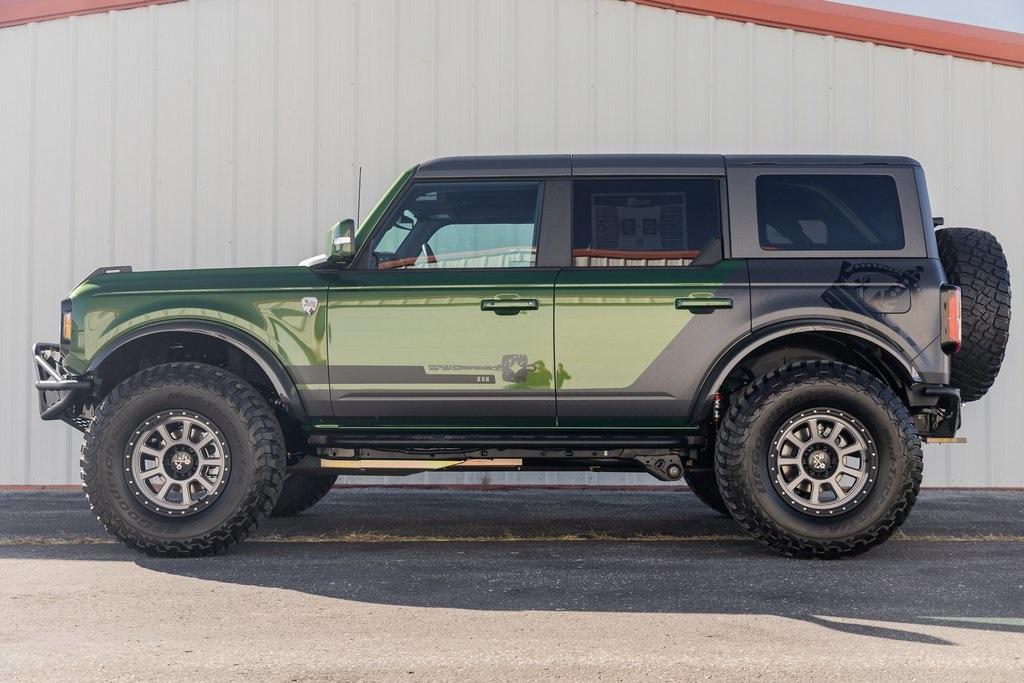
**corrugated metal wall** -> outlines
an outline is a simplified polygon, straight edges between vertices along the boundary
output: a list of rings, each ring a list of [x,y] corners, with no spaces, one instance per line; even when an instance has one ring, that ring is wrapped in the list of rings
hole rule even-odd
[[[318,250],[323,229],[357,208],[357,170],[361,165],[363,213],[399,171],[422,159],[445,154],[520,152],[835,152],[908,154],[925,164],[934,210],[951,224],[987,226],[1001,237],[1015,275],[1024,272],[1024,70],[667,11],[613,0],[193,0],[189,2],[0,29],[0,436],[0,483],[75,482],[79,436],[63,425],[39,422],[29,367],[29,343],[57,337],[57,302],[86,273],[99,265],[130,264],[142,269],[293,263]],[[1024,365],[1024,316],[1016,317],[1008,362],[993,394],[965,411],[967,446],[927,448],[927,483],[963,485],[1024,485],[1024,456],[1018,435]],[[498,475],[497,481],[595,482],[580,475]],[[606,476],[600,482],[653,482],[651,478]]]

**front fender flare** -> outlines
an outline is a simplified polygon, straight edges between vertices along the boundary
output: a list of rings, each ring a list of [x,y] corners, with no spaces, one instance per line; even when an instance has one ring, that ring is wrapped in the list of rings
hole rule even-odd
[[[95,374],[106,359],[128,344],[144,337],[159,333],[178,332],[204,335],[230,344],[244,353],[267,375],[273,387],[291,416],[302,419],[306,416],[306,411],[294,380],[279,359],[262,343],[244,331],[224,325],[202,321],[176,320],[152,324],[137,329],[123,335],[100,351],[92,360],[88,369],[88,374]]]

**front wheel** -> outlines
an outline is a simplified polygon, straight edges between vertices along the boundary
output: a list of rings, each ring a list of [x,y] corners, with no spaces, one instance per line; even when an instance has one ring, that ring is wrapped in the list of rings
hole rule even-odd
[[[168,363],[144,369],[116,386],[102,402],[84,440],[81,462],[83,485],[91,507],[106,530],[127,545],[151,555],[181,557],[217,554],[246,538],[270,512],[279,496],[285,464],[284,441],[279,424],[268,402],[248,383],[224,369],[199,363]]]
[[[782,367],[750,385],[726,415],[721,428],[716,455],[716,473],[723,500],[735,520],[764,545],[788,556],[831,558],[858,554],[886,540],[905,520],[918,495],[922,474],[922,447],[911,416],[899,397],[876,377],[858,368],[830,361],[805,361]]]

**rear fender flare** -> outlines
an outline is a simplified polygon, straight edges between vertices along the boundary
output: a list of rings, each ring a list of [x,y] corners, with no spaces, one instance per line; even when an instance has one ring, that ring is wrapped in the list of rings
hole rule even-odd
[[[689,424],[698,424],[707,418],[715,395],[732,371],[746,358],[760,348],[773,341],[796,334],[814,332],[827,332],[847,335],[859,338],[871,344],[883,352],[903,369],[912,382],[922,382],[920,375],[909,358],[896,346],[882,337],[859,326],[835,321],[817,321],[799,325],[774,326],[762,329],[736,343],[723,353],[703,379],[691,412]]]

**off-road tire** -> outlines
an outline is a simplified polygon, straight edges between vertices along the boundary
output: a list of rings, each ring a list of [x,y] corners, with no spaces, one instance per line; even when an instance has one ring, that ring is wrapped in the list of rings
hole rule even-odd
[[[290,472],[285,475],[281,493],[276,504],[271,513],[270,517],[283,517],[295,515],[305,511],[320,501],[329,493],[337,478],[337,474],[330,474],[303,472]]]
[[[1004,252],[996,238],[986,231],[967,228],[947,228],[936,231],[940,258],[950,283],[960,287],[962,299],[962,347],[951,359],[951,383],[960,389],[961,399],[966,402],[979,400],[988,392],[998,375],[1008,342],[1011,311],[1010,277]]]
[[[859,554],[887,539],[904,522],[918,495],[923,467],[921,441],[907,408],[895,392],[874,376],[857,368],[834,361],[801,361],[778,369],[750,384],[728,410],[720,430],[716,454],[716,472],[722,497],[733,518],[760,543],[785,555],[806,558],[835,558]],[[877,475],[865,497],[849,511],[822,518],[802,512],[783,499],[774,486],[768,469],[769,451],[776,432],[792,415],[813,407],[843,410],[861,422],[872,436],[877,458]]]
[[[710,469],[696,471],[690,470],[684,471],[683,478],[691,492],[702,502],[710,508],[722,515],[729,516],[729,512],[719,490],[715,472]]]
[[[273,508],[281,490],[286,456],[281,428],[268,402],[249,384],[231,372],[214,366],[190,362],[176,362],[149,367],[124,380],[105,397],[85,435],[80,462],[83,486],[93,512],[107,531],[128,546],[157,557],[193,557],[218,554],[248,537]],[[191,409],[209,417],[219,428],[230,450],[230,470],[220,497],[196,514],[173,519],[159,514],[140,503],[126,480],[124,462],[133,431],[148,418],[161,410]]]

